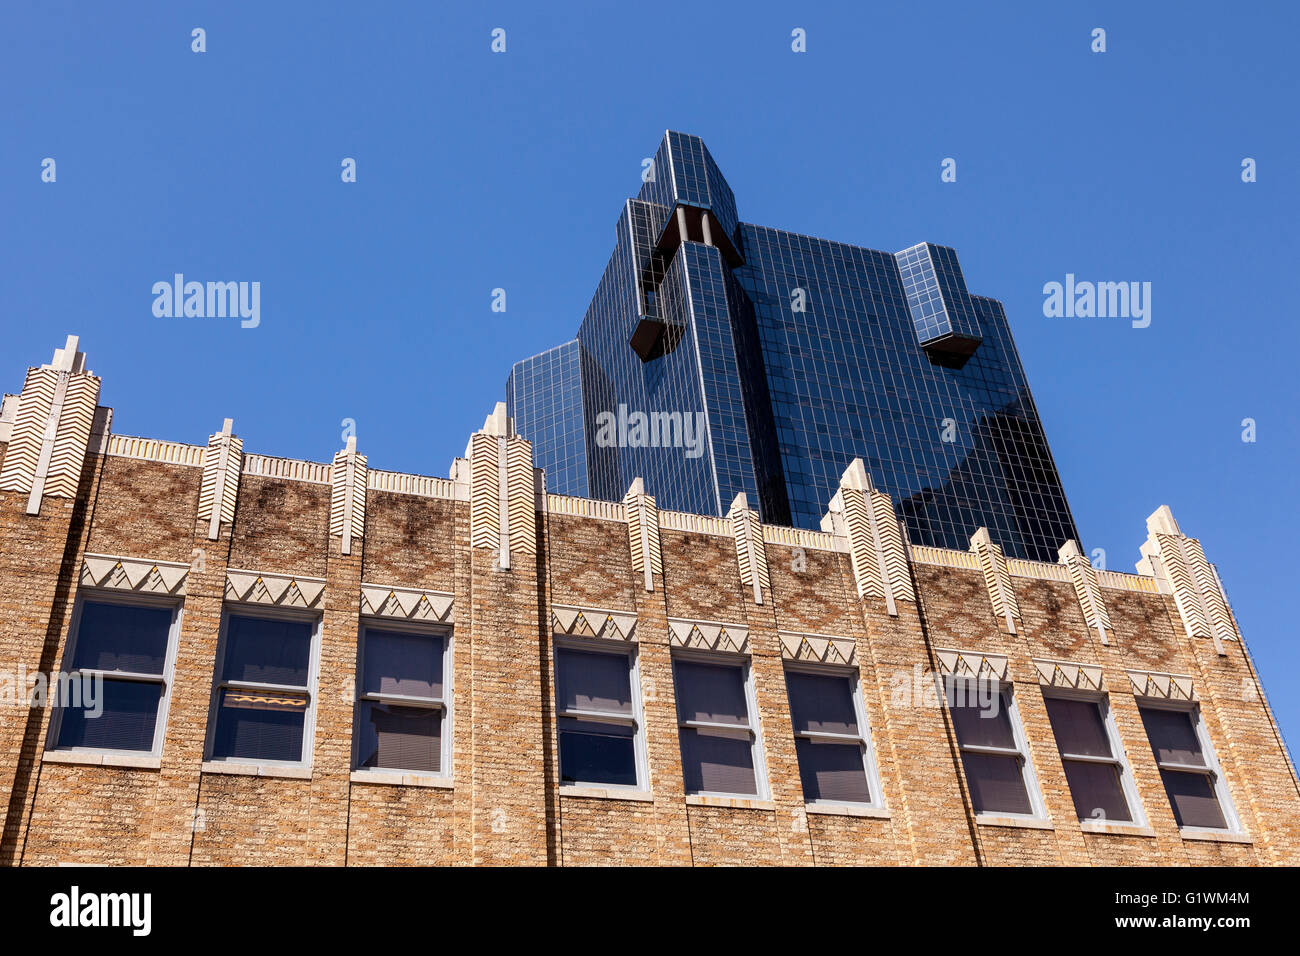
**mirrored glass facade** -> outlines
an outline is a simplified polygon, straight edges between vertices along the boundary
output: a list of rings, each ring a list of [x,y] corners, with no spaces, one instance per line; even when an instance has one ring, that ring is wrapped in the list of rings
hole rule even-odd
[[[534,463],[545,470],[547,491],[588,498],[587,457],[583,416],[582,383],[579,346],[575,340],[514,364],[506,386],[507,414],[515,421],[517,431],[534,442]]]
[[[877,486],[890,493],[914,543],[965,549],[973,532],[983,525],[1010,556],[1055,561],[1061,543],[1078,535],[1000,302],[969,293],[954,249],[923,243],[894,254],[744,223],[737,219],[734,195],[699,138],[669,131],[661,143],[636,198],[627,200],[617,222],[615,248],[574,342],[516,365],[507,386],[507,402],[519,432],[533,441],[551,491],[618,500],[638,475],[662,508],[721,515],[742,491],[769,523],[817,528],[847,464],[860,456]],[[563,373],[538,361],[557,354]]]

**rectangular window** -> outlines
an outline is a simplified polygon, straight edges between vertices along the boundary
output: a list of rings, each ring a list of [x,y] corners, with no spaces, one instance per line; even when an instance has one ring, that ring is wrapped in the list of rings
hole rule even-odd
[[[785,676],[803,792],[808,803],[848,803],[874,805],[880,801],[874,795],[877,788],[856,680],[852,674],[825,669],[817,671],[787,667]]]
[[[312,716],[312,690],[314,682],[317,621],[241,610],[227,612],[223,621],[222,650],[218,663],[210,748],[211,760],[304,762]]]
[[[705,794],[757,796],[761,793],[757,768],[761,765],[759,744],[751,719],[748,664],[710,661],[689,657],[674,658],[673,667],[685,788],[688,794]]]
[[[945,680],[947,706],[953,720],[964,770],[975,813],[1041,817],[1031,769],[1021,734],[1010,688],[999,683],[948,674]]]
[[[447,698],[448,634],[440,632],[395,629],[391,625],[364,624],[360,639],[357,717],[357,766],[366,769],[389,770],[442,775],[448,762],[445,751]]]
[[[1198,829],[1233,830],[1231,804],[1197,708],[1166,708],[1140,702],[1139,710],[1178,826]]]
[[[1080,820],[1133,822],[1131,777],[1123,759],[1122,749],[1108,717],[1105,699],[1045,695],[1045,703],[1077,815]]]
[[[634,658],[627,648],[599,649],[584,645],[556,645],[555,652],[556,706],[559,735],[561,784],[609,786],[635,788],[643,785],[639,709],[634,689],[637,682]]]
[[[53,738],[57,749],[134,752],[152,754],[160,752],[179,618],[179,605],[98,597],[82,600],[75,614],[65,658],[66,694],[60,694]]]

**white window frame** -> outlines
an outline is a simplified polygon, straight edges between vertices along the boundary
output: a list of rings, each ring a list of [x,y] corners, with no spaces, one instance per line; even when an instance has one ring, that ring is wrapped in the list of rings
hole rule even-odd
[[[252,603],[227,602],[223,604],[216,652],[204,752],[205,762],[241,766],[311,768],[314,750],[315,712],[317,695],[322,619],[321,612],[276,607]],[[221,693],[225,688],[270,691],[296,694],[305,693],[308,698],[304,716],[303,752],[299,759],[290,761],[247,757],[215,757],[213,751]],[[227,680],[223,677],[229,617],[233,616],[285,620],[311,624],[311,632],[307,687]]]
[[[1148,747],[1159,771],[1167,770],[1171,772],[1194,773],[1210,776],[1216,798],[1225,822],[1225,828],[1209,827],[1179,826],[1179,833],[1192,835],[1229,833],[1240,834],[1245,830],[1238,815],[1202,715],[1199,702],[1170,701],[1162,699],[1134,695],[1140,709],[1154,709],[1180,712],[1188,715],[1206,762],[1205,768],[1160,761],[1156,756],[1155,749],[1143,722],[1143,732],[1147,737]],[[1174,810],[1164,786],[1163,774],[1159,774],[1161,788],[1172,817]]]
[[[615,646],[613,641],[602,639],[591,639],[558,634],[553,636],[552,682],[555,707],[557,755],[561,746],[559,720],[565,717],[582,721],[629,725],[633,727],[635,769],[637,782],[634,786],[593,782],[560,783],[560,790],[597,789],[635,793],[649,793],[649,779],[645,724],[639,674],[639,646],[633,642]],[[563,709],[559,698],[559,673],[558,654],[553,652],[561,649],[608,654],[612,656],[624,655],[629,661],[629,684],[632,706],[632,716],[594,711]]]
[[[85,747],[59,747],[58,742],[61,731],[64,707],[55,707],[47,734],[47,750],[61,753],[118,754],[142,757],[160,757],[162,751],[174,677],[175,662],[184,604],[183,599],[146,594],[105,589],[83,588],[78,591],[63,658],[62,673],[99,676],[101,685],[105,678],[163,684],[160,698],[152,746],[148,751]],[[162,675],[92,669],[71,670],[80,633],[83,606],[85,602],[165,609],[170,609],[172,613]],[[57,679],[57,675],[52,675],[51,684]]]
[[[453,628],[443,625],[432,625],[364,615],[360,620],[355,683],[355,698],[353,719],[352,768],[357,772],[411,775],[432,781],[451,781],[453,776],[452,757],[452,722]],[[362,714],[361,701],[368,701],[441,710],[442,716],[439,763],[441,769],[437,773],[396,768],[361,766],[359,748]],[[429,698],[390,694],[364,692],[364,660],[366,633],[368,629],[407,633],[430,639],[440,639],[443,643],[442,698]]]
[[[724,736],[738,737],[747,731],[751,741],[751,757],[755,778],[755,794],[713,791],[688,792],[687,796],[714,797],[754,801],[770,799],[770,790],[766,768],[761,726],[755,697],[752,665],[749,656],[722,652],[675,648],[670,656],[673,666],[674,702],[679,730],[684,727]],[[677,693],[675,664],[678,660],[734,667],[741,669],[747,712],[748,727],[704,721],[682,720],[680,698]]]
[[[1053,740],[1062,763],[1067,760],[1114,765],[1117,769],[1122,791],[1132,819],[1128,821],[1088,818],[1078,818],[1086,830],[1090,826],[1144,828],[1149,824],[1136,786],[1136,782],[1115,722],[1108,694],[1101,692],[1084,691],[1067,688],[1043,687],[1043,699],[1053,698],[1066,699],[1092,703],[1098,706],[1112,754],[1112,758],[1101,758],[1082,755],[1067,755],[1062,751],[1053,731]],[[1071,804],[1074,796],[1071,791]]]
[[[856,741],[860,746],[871,801],[805,800],[806,807],[848,807],[884,809],[886,805],[880,781],[872,737],[861,693],[860,675],[857,668],[830,664],[784,661],[784,671],[810,674],[816,676],[848,678],[859,734],[852,735],[818,732],[801,732],[793,728],[793,709],[787,685],[787,702],[792,720],[793,736],[833,743],[850,744]]]
[[[1017,757],[1020,762],[1021,774],[1031,809],[1029,814],[992,810],[976,811],[972,803],[971,809],[977,821],[1006,819],[1045,822],[1049,819],[1038,783],[1031,756],[1016,702],[1014,682],[998,678],[978,678],[961,675],[945,674],[943,707],[949,709],[949,680],[960,680],[992,685],[997,689],[1001,706],[1006,710],[1016,750],[978,745],[963,745],[957,732],[955,720],[949,715],[960,755],[967,752]],[[964,761],[959,761],[965,778]],[[967,780],[968,793],[971,786]]]

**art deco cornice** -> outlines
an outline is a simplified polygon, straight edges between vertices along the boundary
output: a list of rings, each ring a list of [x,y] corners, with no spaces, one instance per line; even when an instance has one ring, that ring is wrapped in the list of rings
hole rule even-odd
[[[836,636],[786,631],[780,631],[779,635],[782,657],[787,660],[852,665],[856,663],[856,645],[853,639]]]
[[[361,587],[361,614],[408,620],[450,624],[454,622],[454,597],[452,593],[430,589],[363,583]]]
[[[325,585],[325,579],[293,575],[232,569],[228,569],[226,574],[225,595],[228,600],[285,607],[311,609],[318,608]]]
[[[185,594],[189,564],[101,554],[87,553],[83,557],[80,581],[81,585],[145,593],[153,593],[180,596]]]
[[[669,618],[670,644],[679,647],[739,653],[748,653],[748,627],[743,625],[675,618]]]
[[[637,616],[635,612],[613,610],[565,605],[552,605],[552,631],[556,634],[607,639],[619,641],[636,641]]]

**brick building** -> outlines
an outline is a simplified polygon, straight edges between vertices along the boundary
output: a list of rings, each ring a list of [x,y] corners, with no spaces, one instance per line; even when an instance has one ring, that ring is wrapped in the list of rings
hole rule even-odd
[[[1137,575],[1094,569],[1065,541],[1058,564],[1010,559],[978,528],[964,551],[908,545],[887,497],[856,462],[845,473],[820,532],[763,525],[741,495],[725,518],[661,511],[635,481],[621,504],[546,494],[530,448],[498,407],[445,479],[378,471],[350,444],[325,464],[246,454],[229,421],[201,446],[117,435],[75,339],[34,369],[0,414],[0,691],[0,806],[6,808],[0,858],[9,865],[108,864],[1300,864],[1300,801],[1295,774],[1212,565],[1164,507],[1150,517]],[[27,696],[40,676],[79,674],[62,700]]]

